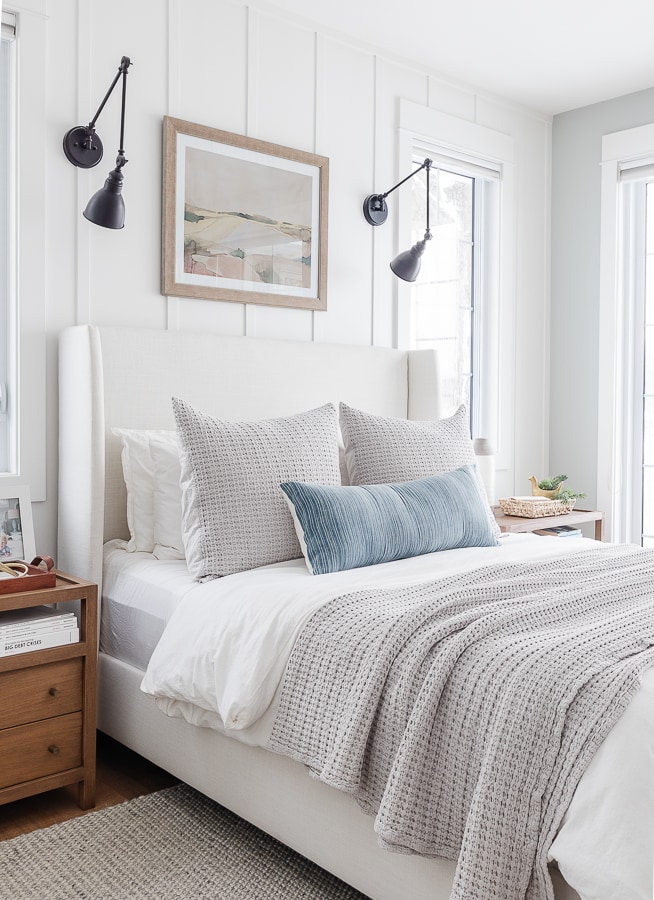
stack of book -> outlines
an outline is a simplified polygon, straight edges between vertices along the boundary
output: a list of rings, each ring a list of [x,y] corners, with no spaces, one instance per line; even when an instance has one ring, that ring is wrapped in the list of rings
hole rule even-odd
[[[13,610],[0,613],[0,657],[58,646],[64,644],[79,642],[79,629],[76,615],[71,612],[65,612],[46,606],[31,607],[33,608]]]
[[[536,534],[548,536],[556,536],[563,537],[578,536],[582,536],[582,530],[579,528],[567,525],[563,525],[559,526],[554,526],[549,528],[539,529],[535,531]]]

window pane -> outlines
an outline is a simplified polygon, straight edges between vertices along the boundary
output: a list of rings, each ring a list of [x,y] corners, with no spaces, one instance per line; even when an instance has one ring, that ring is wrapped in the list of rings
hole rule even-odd
[[[654,325],[654,253],[648,253],[646,260],[646,279],[645,302],[645,323]],[[648,229],[648,236],[651,231],[654,235],[654,229]],[[648,196],[652,192],[648,191]]]
[[[644,403],[643,452],[643,465],[654,465],[654,397],[646,397]],[[652,499],[654,504],[654,495]]]
[[[433,237],[424,252],[419,279],[412,287],[413,323],[412,345],[416,347],[433,347],[438,354],[441,383],[442,415],[451,415],[462,403],[471,406],[471,389],[473,322],[473,219],[474,178],[431,167],[430,176],[430,229]],[[413,243],[423,238],[426,225],[426,173],[423,169],[413,180]],[[415,162],[419,164],[424,160],[416,158]]]
[[[646,189],[646,247],[645,282],[644,349],[644,388],[645,396],[643,402],[643,443],[642,524],[643,546],[654,545],[654,184],[649,183]]]
[[[650,395],[654,395],[654,324],[645,327],[645,394]]]
[[[645,466],[643,472],[643,534],[654,538],[654,467],[649,466]]]
[[[646,203],[646,213],[648,225],[646,239],[646,251],[648,255],[654,254],[654,229],[649,227],[649,223],[654,222],[654,192],[652,189],[653,184],[649,183],[647,184]]]
[[[438,224],[445,222],[451,222],[455,225],[460,240],[471,242],[473,225],[472,216],[472,197],[473,179],[439,169],[437,182],[438,186]]]

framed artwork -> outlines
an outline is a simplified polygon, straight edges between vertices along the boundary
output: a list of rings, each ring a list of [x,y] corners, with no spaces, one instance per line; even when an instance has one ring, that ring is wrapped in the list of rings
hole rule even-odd
[[[165,116],[163,121],[162,294],[167,295],[322,310],[326,309],[328,184],[328,158]]]
[[[5,562],[13,560],[24,560],[30,563],[36,554],[31,505],[29,489],[26,485],[14,485],[0,488],[0,562]]]

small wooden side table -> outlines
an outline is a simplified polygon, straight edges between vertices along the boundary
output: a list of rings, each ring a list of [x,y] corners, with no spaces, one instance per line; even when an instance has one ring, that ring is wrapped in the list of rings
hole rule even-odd
[[[499,507],[495,507],[493,511],[497,522],[502,532],[516,533],[533,532],[539,529],[549,528],[562,525],[568,525],[573,526],[589,522],[595,522],[594,538],[599,541],[603,540],[603,512],[596,510],[587,510],[575,509],[568,513],[554,516],[532,518],[507,515],[503,513]]]
[[[0,595],[0,611],[18,610],[48,604],[75,604],[80,632],[79,642],[0,658],[0,804],[71,784],[79,783],[79,805],[83,810],[95,806],[96,755],[97,591],[97,585],[57,572],[55,587]]]

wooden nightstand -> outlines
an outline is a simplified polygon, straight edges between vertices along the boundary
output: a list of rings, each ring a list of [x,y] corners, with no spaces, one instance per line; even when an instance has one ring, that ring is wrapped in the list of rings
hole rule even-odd
[[[545,528],[549,528],[561,525],[576,525],[589,522],[595,522],[594,538],[599,541],[603,540],[603,513],[596,510],[586,510],[576,509],[569,513],[554,516],[531,518],[505,515],[498,506],[493,509],[497,522],[502,532],[518,533],[531,532]]]
[[[79,783],[79,805],[83,810],[95,806],[96,747],[97,595],[97,585],[57,572],[55,586],[47,589],[0,595],[0,611],[25,609],[33,606],[78,602],[79,642],[0,658],[0,804],[70,784]]]

